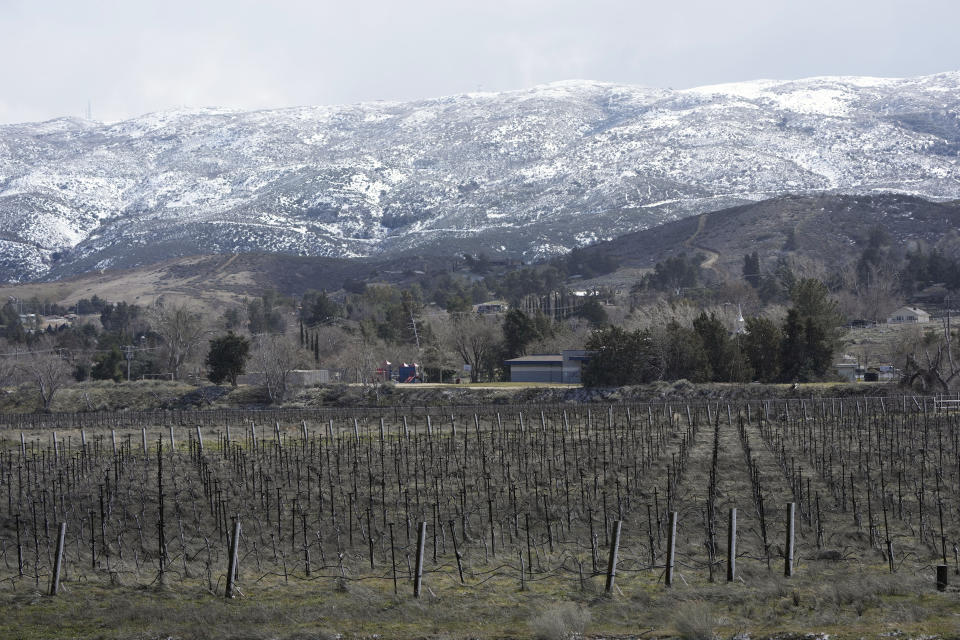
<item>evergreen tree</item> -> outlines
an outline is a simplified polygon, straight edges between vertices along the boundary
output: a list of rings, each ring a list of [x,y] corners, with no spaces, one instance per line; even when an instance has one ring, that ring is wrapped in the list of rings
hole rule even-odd
[[[106,331],[121,334],[129,334],[132,324],[140,316],[140,308],[136,305],[130,305],[125,302],[121,302],[113,305],[108,305],[103,308],[100,318],[101,324]]]
[[[746,332],[741,341],[743,352],[757,380],[766,383],[776,382],[780,377],[780,368],[782,341],[783,336],[779,327],[771,320],[761,317],[753,317],[746,320],[745,328]]]
[[[0,325],[3,325],[3,336],[12,343],[22,343],[26,341],[27,335],[20,318],[17,308],[13,303],[8,301],[0,310]]]
[[[760,263],[758,251],[744,256],[743,277],[754,289],[759,288],[761,281]]]
[[[811,373],[806,360],[806,353],[807,341],[805,333],[805,324],[794,307],[788,311],[783,328],[783,340],[781,348],[781,360],[782,364],[781,377],[782,381],[806,381]]]
[[[216,385],[228,380],[232,386],[237,387],[237,378],[244,373],[246,363],[250,356],[250,341],[245,337],[229,332],[227,334],[211,341],[209,350],[206,359],[206,364],[208,368],[208,378]]]
[[[890,257],[884,249],[889,243],[889,237],[883,227],[877,226],[871,229],[866,246],[861,255],[856,265],[857,281],[862,286],[868,286],[873,278],[876,269],[880,267],[883,262],[887,261]]]
[[[80,362],[75,365],[73,372],[73,377],[76,382],[85,382],[90,376],[91,365],[85,362]]]
[[[502,327],[504,338],[504,355],[507,360],[525,354],[527,345],[536,340],[540,337],[532,319],[519,309],[511,308],[504,316]]]
[[[728,362],[728,380],[731,382],[748,382],[752,380],[754,376],[754,370],[747,355],[745,347],[745,337],[742,333],[734,336],[729,342],[730,356]]]
[[[593,352],[583,371],[583,383],[587,387],[633,385],[646,383],[657,379],[660,367],[659,358],[649,330],[636,330],[629,333],[618,327],[610,327],[593,333],[587,343],[587,349]]]
[[[727,329],[713,312],[708,316],[704,311],[693,321],[693,327],[700,339],[712,375],[710,379],[714,381],[728,381],[731,351],[729,343],[729,333]]]
[[[125,370],[124,366],[125,362],[124,356],[118,347],[114,346],[110,351],[98,355],[95,359],[94,364],[90,372],[91,378],[95,380],[112,380],[116,382],[122,381],[125,374]]]
[[[318,291],[310,290],[305,293],[302,301],[301,310],[301,319],[306,325],[311,326],[328,323],[342,314],[342,309],[334,300],[330,299],[325,291]]]
[[[510,308],[503,317],[502,329],[504,338],[503,343],[503,355],[504,359],[514,358],[525,354],[530,344],[549,337],[553,335],[553,325],[549,318],[540,313],[530,317],[518,308]]]
[[[665,341],[662,362],[662,378],[666,380],[686,379],[692,382],[707,382],[713,377],[711,366],[700,335],[694,330],[680,325],[675,321],[671,321],[665,329]]]
[[[731,337],[729,331],[719,318],[713,313],[708,316],[703,312],[694,321],[694,329],[701,340],[711,373],[711,380],[719,382],[742,382],[749,381],[753,374],[753,369],[744,351],[740,340]]]
[[[578,316],[588,321],[593,328],[598,328],[608,323],[608,315],[606,311],[596,298],[591,297],[583,304],[577,312]]]
[[[826,286],[820,280],[805,278],[797,282],[792,292],[793,305],[788,312],[783,331],[783,346],[781,350],[782,366],[781,378],[785,381],[810,381],[824,376],[831,365],[832,355],[839,343],[839,329],[841,318],[834,301],[830,299]]]
[[[787,296],[792,296],[797,283],[797,279],[789,263],[782,255],[778,260],[774,273],[776,280],[781,292]]]
[[[807,317],[805,321],[804,330],[806,356],[809,367],[814,376],[821,377],[827,372],[831,364],[834,348],[834,342],[828,333],[829,328],[812,317]]]
[[[644,275],[644,280],[650,288],[663,291],[694,287],[698,285],[699,266],[695,259],[689,258],[684,254],[672,256],[655,265],[653,274]]]

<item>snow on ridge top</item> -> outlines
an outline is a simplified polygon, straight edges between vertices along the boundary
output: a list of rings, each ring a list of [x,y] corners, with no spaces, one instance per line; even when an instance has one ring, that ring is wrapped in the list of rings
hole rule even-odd
[[[657,88],[640,85],[607,82],[577,79],[571,79],[537,85],[526,90],[510,91],[500,94],[505,98],[515,98],[526,99],[530,98],[567,99],[577,96],[596,99],[598,97],[620,100],[626,98],[648,102],[661,96],[669,94],[671,90]]]
[[[40,122],[15,123],[7,124],[0,124],[0,132],[4,132],[8,131],[15,132],[19,130],[28,132],[31,135],[44,135],[60,133],[67,133],[99,127],[103,124],[96,121],[73,117],[62,117]]]
[[[703,95],[722,95],[752,99],[762,98],[779,89],[788,91],[826,89],[838,90],[842,87],[853,89],[888,88],[907,83],[921,85],[946,80],[960,82],[960,71],[950,71],[911,78],[895,77],[855,76],[844,75],[832,76],[817,76],[788,80],[760,79],[739,82],[723,83],[699,86],[681,90],[680,93]]]
[[[431,105],[453,103],[461,100],[482,101],[499,101],[524,100],[534,98],[546,98],[567,99],[578,94],[597,93],[617,93],[638,94],[659,93],[667,90],[639,85],[579,79],[567,79],[538,84],[527,88],[498,91],[486,91],[482,90],[450,95],[427,100],[414,101],[414,103]],[[390,103],[391,106],[402,106],[409,103]],[[364,105],[375,103],[360,103]]]
[[[797,81],[798,82],[827,82],[847,85],[859,88],[875,88],[888,87],[903,83],[907,79],[894,77],[854,76],[819,76]],[[922,78],[930,77],[929,75]]]
[[[848,114],[850,110],[850,104],[857,96],[838,89],[814,89],[812,90],[799,90],[775,94],[770,96],[781,109],[806,114],[815,114],[831,116],[843,116]]]
[[[764,80],[699,87],[685,90],[681,93],[705,96],[724,96],[744,99],[753,102],[767,102],[779,109],[798,113],[831,116],[844,116],[849,114],[851,103],[858,99],[857,93],[845,85],[850,84],[833,78],[798,81],[780,81]],[[868,86],[880,86],[874,84]]]
[[[719,95],[745,98],[751,100],[760,98],[765,96],[768,89],[785,84],[787,82],[765,79],[707,85],[681,90],[678,93],[701,95]]]
[[[106,131],[115,135],[121,135],[133,138],[139,138],[156,131],[179,123],[186,120],[207,116],[242,115],[247,112],[224,108],[206,107],[193,109],[176,109],[153,112],[131,119],[106,124]]]
[[[567,79],[540,84],[532,87],[526,90],[520,90],[519,93],[548,93],[554,91],[561,91],[565,92],[569,91],[588,90],[607,90],[613,88],[619,88],[625,86],[634,86],[614,83],[582,79]]]
[[[511,92],[464,94],[427,100],[240,111],[231,109],[184,109],[155,113],[111,125],[66,120],[0,128],[0,225],[61,275],[90,266],[94,257],[131,265],[143,257],[128,237],[153,237],[181,251],[266,249],[315,255],[376,254],[428,247],[470,251],[481,233],[528,256],[539,246],[565,252],[601,228],[605,238],[689,214],[785,193],[858,192],[909,186],[939,198],[960,198],[957,156],[940,152],[960,142],[953,125],[960,94],[960,74],[950,73],[909,80],[833,77],[786,81],[766,80],[675,90],[570,79]],[[15,250],[0,248],[0,279],[37,275],[40,269]],[[883,115],[905,110],[927,119],[905,122]],[[217,220],[217,233],[198,232],[198,225]],[[54,264],[51,253],[63,246],[75,246]]]
[[[167,122],[188,117],[194,117],[224,115],[232,115],[251,112],[246,110],[223,107],[208,106],[206,107],[184,107],[161,110],[145,114],[127,121],[153,122]]]

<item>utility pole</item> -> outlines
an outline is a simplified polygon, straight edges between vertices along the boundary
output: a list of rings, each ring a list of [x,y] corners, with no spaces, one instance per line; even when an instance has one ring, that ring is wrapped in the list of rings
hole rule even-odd
[[[133,345],[128,345],[124,347],[126,362],[127,360],[127,381],[130,382],[131,380],[131,362],[133,358]]]
[[[410,313],[411,321],[411,326],[413,330],[418,351],[421,349],[417,326],[412,309],[411,309]]]

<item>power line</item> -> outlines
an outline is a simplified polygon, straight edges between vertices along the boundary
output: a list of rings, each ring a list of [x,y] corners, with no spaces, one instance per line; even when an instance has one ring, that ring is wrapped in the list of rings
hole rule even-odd
[[[25,349],[27,350],[8,353],[0,353],[0,357],[15,357],[32,355],[37,354],[45,354],[54,353],[59,354],[65,351],[75,351],[85,353],[110,353],[114,349],[94,349],[90,350],[84,349],[72,349],[65,347],[60,348],[37,350]],[[129,351],[158,351],[164,347],[158,346],[156,347],[133,347]],[[127,348],[123,347],[124,352]]]

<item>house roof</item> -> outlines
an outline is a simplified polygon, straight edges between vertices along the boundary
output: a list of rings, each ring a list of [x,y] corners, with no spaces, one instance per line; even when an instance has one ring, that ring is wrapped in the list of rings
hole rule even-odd
[[[505,361],[504,364],[511,366],[516,365],[544,365],[555,364],[562,365],[563,359],[563,355],[553,354],[545,355],[544,353],[539,355],[533,355],[523,356]]]
[[[891,314],[891,317],[905,311],[911,313],[921,315],[929,315],[927,312],[917,307],[904,306],[899,308]]]

